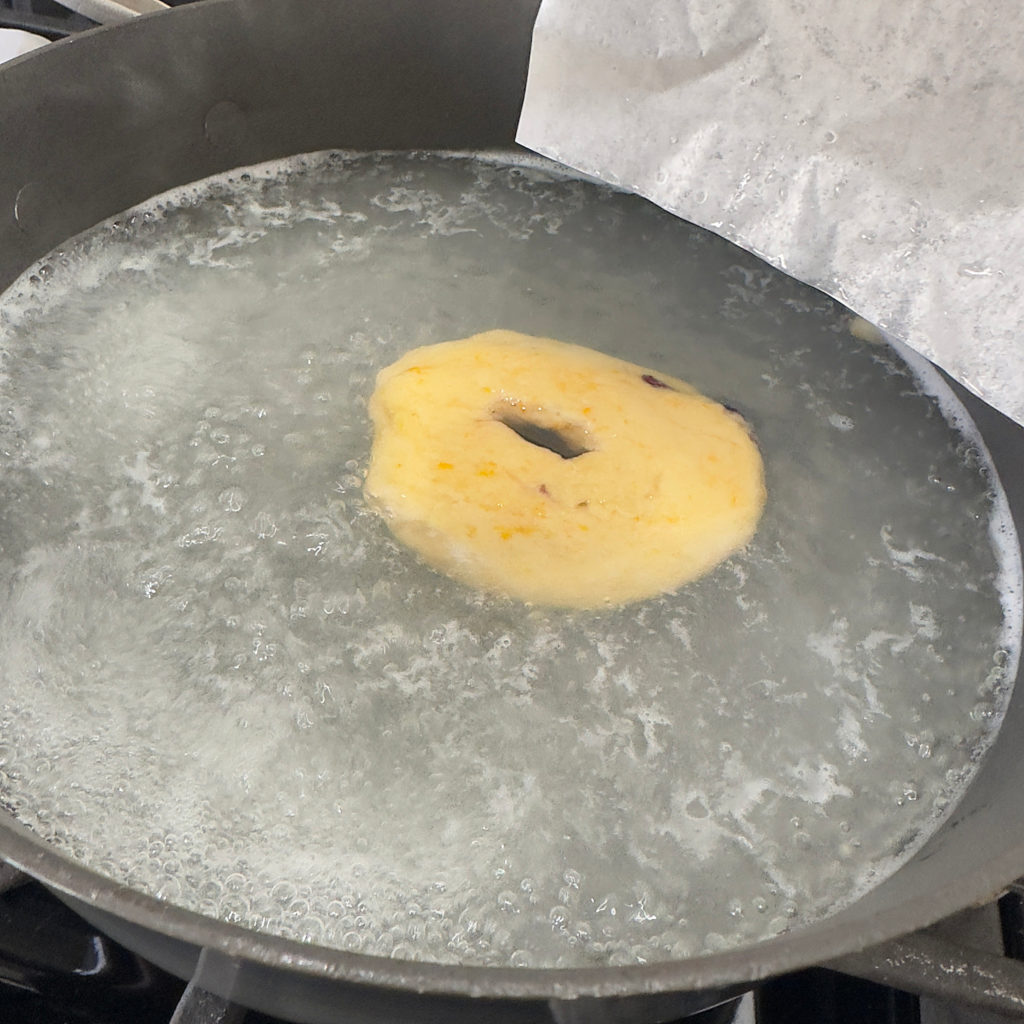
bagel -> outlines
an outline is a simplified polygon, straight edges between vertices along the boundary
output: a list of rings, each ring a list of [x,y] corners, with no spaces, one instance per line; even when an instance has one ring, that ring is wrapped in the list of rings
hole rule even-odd
[[[369,503],[384,516],[394,536],[434,568],[470,586],[538,605],[583,609],[624,604],[671,591],[700,576],[750,541],[766,501],[762,458],[744,419],[680,380],[577,345],[495,329],[469,338],[414,349],[380,372],[369,405],[374,434],[364,491]]]

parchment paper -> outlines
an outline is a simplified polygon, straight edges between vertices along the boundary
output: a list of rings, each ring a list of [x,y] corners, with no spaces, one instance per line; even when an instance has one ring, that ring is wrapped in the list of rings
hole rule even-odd
[[[873,323],[925,355],[1001,411],[1024,423],[1024,169],[1024,36],[1019,5],[1013,0],[890,3],[886,0],[815,4],[792,0],[544,0],[536,23],[526,97],[518,134],[519,143],[601,180],[636,191],[670,211],[730,239],[788,273],[827,292]]]

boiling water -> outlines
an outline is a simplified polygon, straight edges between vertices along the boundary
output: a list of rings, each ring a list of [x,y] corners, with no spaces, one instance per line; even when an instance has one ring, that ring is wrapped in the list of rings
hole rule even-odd
[[[1017,663],[1019,566],[1004,501],[977,443],[946,421],[930,377],[914,374],[891,348],[852,337],[844,310],[720,240],[614,191],[484,159],[331,155],[262,168],[185,189],[85,235],[31,270],[3,300],[0,502],[2,730],[0,797],[14,815],[52,845],[115,879],[177,905],[270,933],[385,956],[474,964],[558,966],[659,961],[752,942],[824,916],[895,869],[946,815],[994,734]],[[535,609],[478,594],[420,565],[365,505],[360,490],[370,442],[366,405],[377,370],[410,348],[498,327],[579,342],[686,379],[744,412],[764,449],[769,501],[756,541],[705,578],[673,595],[595,614]]]

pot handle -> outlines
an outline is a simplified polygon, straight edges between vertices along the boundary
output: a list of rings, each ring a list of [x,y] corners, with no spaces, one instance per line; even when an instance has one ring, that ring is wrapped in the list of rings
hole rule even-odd
[[[167,9],[169,5],[159,0],[58,0],[62,5],[100,24],[111,24],[128,21],[140,15]]]

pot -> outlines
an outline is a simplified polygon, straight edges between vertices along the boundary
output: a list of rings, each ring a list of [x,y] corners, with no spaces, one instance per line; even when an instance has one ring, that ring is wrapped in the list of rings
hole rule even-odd
[[[491,4],[452,0],[208,0],[62,41],[0,70],[0,135],[9,141],[0,154],[0,290],[59,242],[152,195],[230,168],[315,150],[511,150],[524,86],[536,0]],[[481,1019],[535,1020],[542,1009],[558,1020],[668,1020],[716,1003],[766,977],[856,952],[993,897],[1024,870],[1024,694],[1009,705],[1001,735],[957,810],[907,865],[855,903],[818,924],[747,947],[683,961],[625,967],[559,970],[476,968],[403,962],[340,952],[258,934],[185,911],[114,883],[48,848],[8,815],[0,815],[0,855],[45,883],[94,924],[145,957],[217,994],[271,1014],[307,1021]],[[983,433],[1004,484],[1019,530],[1024,529],[1024,430],[958,389]]]

